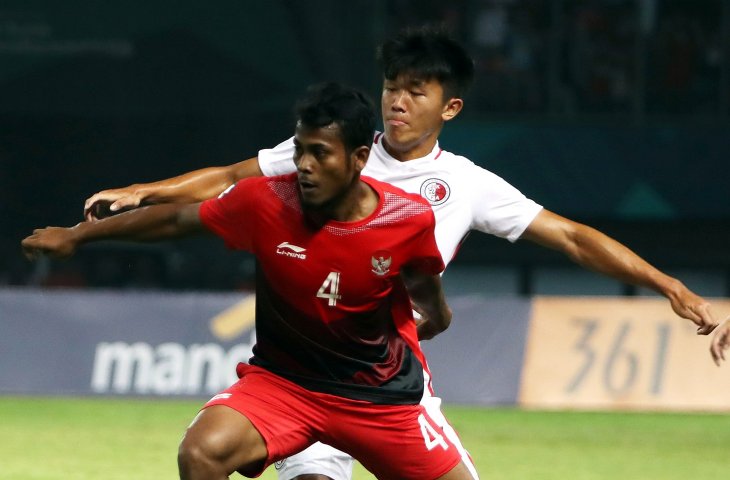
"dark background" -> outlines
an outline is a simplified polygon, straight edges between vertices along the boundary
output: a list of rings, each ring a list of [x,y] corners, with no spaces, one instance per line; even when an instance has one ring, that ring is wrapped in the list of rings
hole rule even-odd
[[[63,2],[4,0],[0,6],[0,226],[0,284],[17,285],[226,289],[250,287],[253,264],[249,255],[225,253],[218,240],[198,239],[142,246],[106,243],[85,247],[74,260],[29,263],[21,257],[19,241],[38,227],[80,222],[84,198],[102,189],[161,179],[206,166],[228,164],[256,155],[258,149],[273,146],[293,133],[291,105],[310,83],[332,79],[359,87],[378,99],[381,80],[374,53],[379,42],[402,27],[426,22],[446,24],[476,59],[477,79],[461,116],[445,128],[440,144],[500,175],[547,208],[606,231],[661,267],[721,271],[730,290],[730,192],[730,0],[492,0],[220,1],[210,4],[192,1]],[[561,255],[476,234],[469,238],[454,265],[515,268],[521,272],[519,293],[532,294],[531,271],[542,266],[568,264]]]

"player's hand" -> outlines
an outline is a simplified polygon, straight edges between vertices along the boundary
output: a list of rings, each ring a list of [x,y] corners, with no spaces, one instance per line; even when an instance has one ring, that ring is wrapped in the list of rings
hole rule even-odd
[[[712,357],[716,365],[720,366],[721,362],[726,360],[724,351],[730,347],[730,317],[728,317],[716,330],[711,342],[710,351]]]
[[[43,255],[48,255],[55,258],[66,258],[72,256],[76,249],[77,244],[72,228],[50,227],[34,230],[33,234],[22,240],[21,244],[25,257],[32,261]]]
[[[719,323],[714,316],[709,302],[689,290],[685,286],[681,285],[681,287],[676,295],[671,296],[670,300],[672,307],[676,314],[691,321],[697,325],[697,335],[708,335],[716,328]]]
[[[85,201],[84,210],[84,218],[88,221],[92,221],[104,218],[121,212],[139,207],[143,200],[142,196],[134,186],[131,186],[123,188],[104,190],[93,195]]]

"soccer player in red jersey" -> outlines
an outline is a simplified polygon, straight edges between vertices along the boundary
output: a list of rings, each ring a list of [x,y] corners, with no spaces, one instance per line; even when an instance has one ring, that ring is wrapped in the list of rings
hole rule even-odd
[[[250,363],[238,365],[239,382],[211,399],[189,427],[180,447],[178,459],[181,479],[223,479],[235,471],[252,477],[260,474],[267,466],[321,440],[351,454],[380,479],[473,479],[455,445],[419,402],[423,394],[426,364],[417,339],[431,337],[447,327],[452,317],[441,290],[439,273],[445,268],[434,237],[435,220],[429,204],[422,198],[360,174],[367,161],[375,123],[373,108],[361,93],[332,84],[315,87],[299,105],[294,158],[296,174],[242,180],[216,198],[197,204],[168,204],[142,208],[96,222],[84,222],[70,228],[49,227],[37,230],[21,242],[29,259],[43,253],[61,257],[72,255],[79,245],[102,239],[147,241],[209,231],[221,237],[229,248],[254,252],[260,265],[257,286],[256,329],[257,341]],[[411,312],[411,300],[425,313],[417,327]]]

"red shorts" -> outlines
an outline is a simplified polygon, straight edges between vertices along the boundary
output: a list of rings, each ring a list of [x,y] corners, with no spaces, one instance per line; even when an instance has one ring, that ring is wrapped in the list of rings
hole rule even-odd
[[[212,398],[205,406],[224,405],[236,410],[248,418],[266,441],[268,453],[265,467],[300,451],[316,441],[324,442],[350,454],[379,479],[407,480],[435,479],[447,473],[461,461],[460,453],[444,432],[421,405],[382,405],[310,391],[259,367],[239,363],[238,370],[240,381]]]

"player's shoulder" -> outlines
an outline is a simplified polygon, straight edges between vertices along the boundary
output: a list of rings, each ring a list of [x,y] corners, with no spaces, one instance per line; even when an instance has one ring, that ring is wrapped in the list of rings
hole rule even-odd
[[[389,197],[394,197],[399,199],[405,203],[413,203],[425,206],[430,210],[430,204],[421,195],[408,192],[392,184],[375,179],[375,178],[364,175],[360,177],[378,191],[384,193]]]
[[[478,164],[466,157],[444,150],[442,152],[443,168],[448,171],[452,180],[459,180],[468,184],[475,184],[481,186],[489,185],[494,186],[508,183],[502,177],[483,166]]]
[[[297,180],[297,173],[295,172],[290,173],[268,177],[261,176],[257,177],[251,177],[249,178],[258,180],[262,183],[269,185],[278,184],[296,184]]]
[[[381,206],[377,215],[376,223],[383,225],[389,225],[393,223],[404,223],[414,230],[432,228],[435,223],[434,213],[429,202],[420,195],[408,192],[391,184],[374,179],[370,177],[362,176],[363,180],[376,190],[381,198]]]
[[[219,200],[229,196],[231,200],[235,198],[244,198],[249,195],[255,195],[260,196],[262,192],[274,191],[285,187],[293,188],[296,181],[296,174],[290,174],[267,177],[266,176],[248,177],[240,180],[229,187],[218,196]]]
[[[480,170],[491,173],[485,168],[477,164],[465,156],[457,154],[447,150],[442,149],[437,158],[446,168],[455,172],[462,171],[467,171]]]

